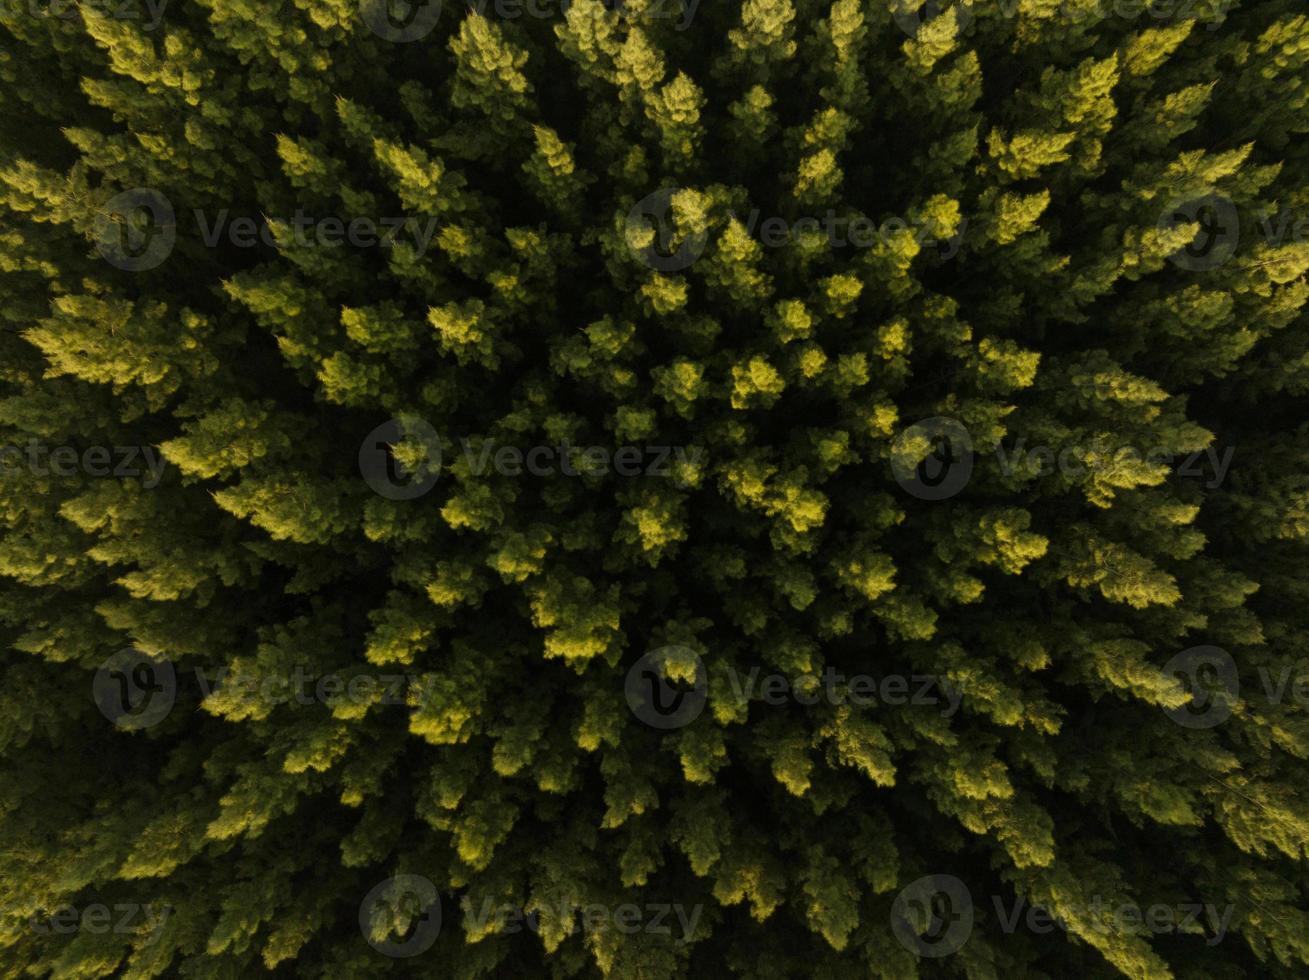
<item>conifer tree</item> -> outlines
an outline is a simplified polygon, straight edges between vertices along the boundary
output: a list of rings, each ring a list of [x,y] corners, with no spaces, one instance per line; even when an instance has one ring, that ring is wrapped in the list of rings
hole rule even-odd
[[[0,7],[0,965],[12,977],[748,977],[1299,977],[1309,970],[1309,448],[1309,17],[1295,0],[1203,0],[1193,4],[952,0],[572,0],[566,3],[23,3]]]

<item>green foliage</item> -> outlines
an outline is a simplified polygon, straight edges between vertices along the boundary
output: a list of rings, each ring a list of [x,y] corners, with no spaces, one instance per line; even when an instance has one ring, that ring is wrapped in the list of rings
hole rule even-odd
[[[7,4],[0,12],[0,961],[11,977],[797,977],[1297,977],[1309,970],[1309,734],[1301,673],[1309,658],[1309,18],[1294,0],[1235,0],[1139,7],[1088,0],[776,0],[446,4],[382,31],[373,1],[167,3]],[[172,669],[171,709],[136,728],[105,715],[106,663],[128,646]],[[922,955],[926,908],[902,909],[906,888],[930,875],[953,875],[972,896],[971,934],[946,956]],[[972,472],[942,500],[923,490],[946,420],[969,437]],[[698,716],[663,730],[642,720],[630,676],[704,699]],[[56,910],[142,907],[132,927],[41,929]],[[162,471],[95,474],[91,448],[136,447]],[[1114,908],[1213,908],[1183,928],[1149,930]],[[855,676],[905,680],[906,696],[857,701]],[[432,883],[443,914],[431,927],[402,876]],[[617,909],[667,907],[661,929],[624,929]],[[1180,682],[1176,657],[1199,647],[1228,657]],[[1217,219],[1240,231],[1229,250],[1195,249]],[[28,461],[27,446],[75,450],[72,469]],[[1014,905],[1045,909],[1058,927],[1030,929]],[[1195,723],[1203,685],[1219,723]]]

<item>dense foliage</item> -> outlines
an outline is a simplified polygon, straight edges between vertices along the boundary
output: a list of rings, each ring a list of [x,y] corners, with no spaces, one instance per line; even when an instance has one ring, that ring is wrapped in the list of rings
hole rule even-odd
[[[1309,21],[1300,0],[928,0],[643,0],[383,6],[381,0],[21,2],[0,12],[0,634],[0,963],[11,977],[819,977],[1302,977],[1309,966],[1309,741],[1301,663],[1309,649],[1309,279]]]

